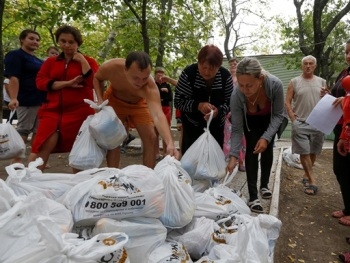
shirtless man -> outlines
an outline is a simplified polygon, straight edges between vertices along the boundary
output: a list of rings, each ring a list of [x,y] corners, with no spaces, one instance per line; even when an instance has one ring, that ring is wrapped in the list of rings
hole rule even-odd
[[[179,154],[176,149],[166,117],[162,110],[159,92],[154,80],[151,75],[152,69],[152,63],[148,54],[141,51],[134,51],[129,54],[126,59],[117,58],[109,60],[102,64],[94,76],[94,87],[99,104],[108,99],[109,105],[113,107],[119,119],[124,123],[126,119],[134,125],[140,137],[143,144],[143,164],[154,169],[156,162],[154,145],[157,139],[154,128],[154,125],[167,145],[166,153],[177,158]],[[107,152],[107,161],[108,167],[119,167],[120,155],[120,147]],[[109,81],[109,85],[105,93],[103,90],[105,81]]]

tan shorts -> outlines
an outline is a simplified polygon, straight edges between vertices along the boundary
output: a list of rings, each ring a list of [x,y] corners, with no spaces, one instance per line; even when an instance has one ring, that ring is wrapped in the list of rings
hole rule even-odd
[[[38,118],[37,114],[40,107],[41,106],[18,106],[16,110],[18,123],[17,124],[17,129],[18,133],[22,136],[27,136],[31,133],[36,133],[37,131],[39,121]]]
[[[109,106],[113,107],[119,119],[124,123],[128,123],[132,127],[136,127],[139,125],[153,125],[153,121],[152,119],[145,99],[141,99],[135,103],[130,103],[122,100],[114,96],[111,88],[109,86],[104,94],[103,98],[104,100],[109,99]]]
[[[324,134],[311,126],[307,123],[296,120],[294,120],[292,124],[292,152],[298,154],[316,154],[316,155],[321,153],[324,141]]]

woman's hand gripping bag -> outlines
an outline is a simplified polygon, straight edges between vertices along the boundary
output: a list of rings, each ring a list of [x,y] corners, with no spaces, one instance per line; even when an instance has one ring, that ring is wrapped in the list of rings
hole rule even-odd
[[[95,140],[92,136],[90,132],[89,126],[93,118],[93,115],[90,115],[82,124],[74,142],[72,149],[69,155],[69,165],[74,168],[80,170],[86,170],[99,167],[101,164],[106,154],[106,150],[98,146]]]
[[[216,180],[220,179],[225,176],[226,172],[226,165],[225,156],[223,151],[221,147],[216,140],[210,133],[209,128],[212,118],[213,111],[211,111],[210,117],[207,123],[207,127],[204,129],[204,133],[193,143],[181,158],[181,165],[188,173],[193,179],[201,179]]]
[[[179,228],[184,226],[191,222],[195,211],[195,206],[194,191],[191,185],[192,180],[186,171],[181,167],[181,163],[173,157],[168,155],[160,161],[154,169],[155,173],[162,181],[165,188],[165,209],[163,215],[159,218],[166,228]]]
[[[109,150],[116,148],[122,144],[127,135],[125,128],[123,124],[117,116],[114,110],[111,106],[107,106],[108,100],[104,101],[101,105],[97,105],[97,104],[89,100],[85,99],[84,101],[89,104],[93,108],[99,111],[93,115],[93,117],[89,125],[89,129],[92,136],[96,141],[98,145],[104,149]]]
[[[8,123],[1,123],[0,126],[0,160],[4,160],[11,159],[16,157],[25,158],[26,145],[20,135],[12,125],[10,122],[6,122]],[[9,119],[10,121],[15,113],[15,111],[11,111]]]

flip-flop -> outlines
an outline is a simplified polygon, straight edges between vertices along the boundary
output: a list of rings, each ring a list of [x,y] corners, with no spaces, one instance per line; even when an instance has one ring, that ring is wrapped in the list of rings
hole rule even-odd
[[[346,226],[350,226],[350,216],[343,216],[345,217],[341,217],[339,220],[339,223]]]
[[[316,195],[317,191],[318,191],[318,187],[315,185],[310,185],[312,184],[308,185],[309,186],[305,187],[304,192],[305,194],[310,195]]]
[[[255,200],[248,203],[248,205],[251,211],[257,213],[264,213],[263,207],[262,207],[259,199],[255,199]]]
[[[309,179],[307,178],[303,178],[301,182],[302,182],[303,186],[305,187],[309,186]]]
[[[339,259],[342,261],[340,262],[350,263],[350,252],[344,252],[346,253],[339,254]]]
[[[343,210],[340,210],[332,212],[332,217],[336,218],[340,218],[346,216],[343,212]]]
[[[261,195],[261,197],[264,199],[270,199],[272,196],[272,192],[267,188],[262,188],[260,189]]]

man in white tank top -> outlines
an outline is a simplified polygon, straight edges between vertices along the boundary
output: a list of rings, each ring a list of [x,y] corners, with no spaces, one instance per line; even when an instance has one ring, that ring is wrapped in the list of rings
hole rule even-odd
[[[321,93],[326,89],[326,80],[315,75],[313,75],[317,65],[315,57],[310,55],[302,58],[302,75],[292,79],[288,86],[285,102],[285,105],[290,119],[292,123],[292,149],[293,153],[300,154],[300,160],[305,172],[302,181],[305,188],[304,192],[309,195],[315,195],[318,189],[316,185],[316,181],[313,172],[313,166],[317,155],[321,153],[324,140],[324,134],[311,126],[307,123],[305,121],[321,97]]]

